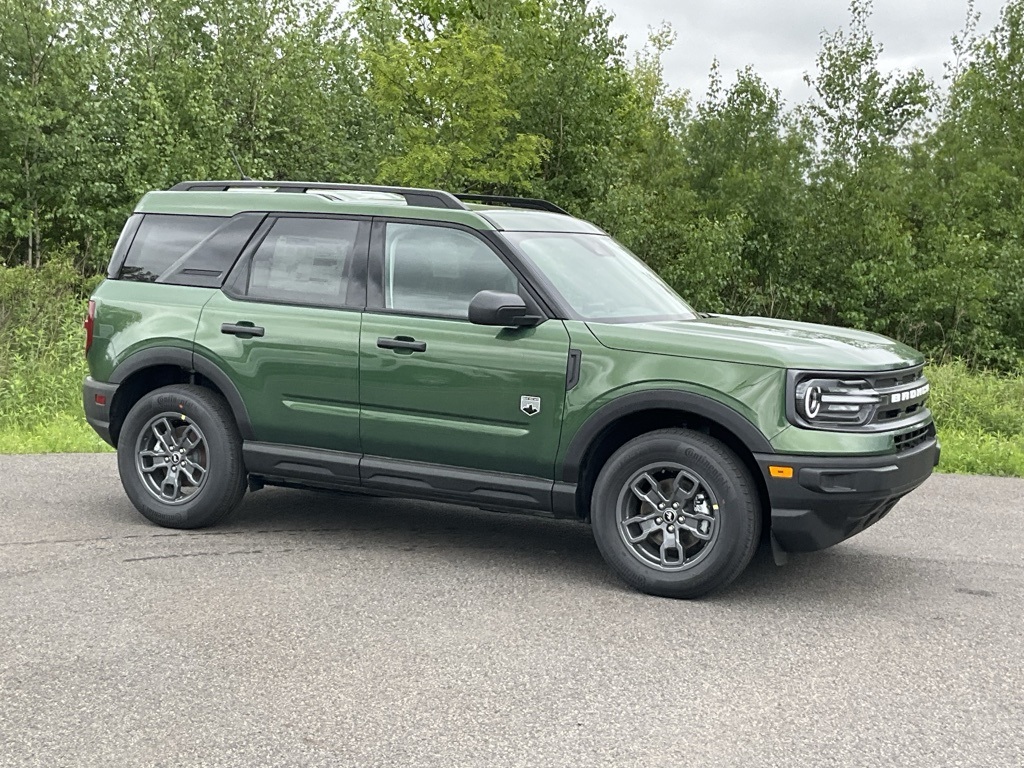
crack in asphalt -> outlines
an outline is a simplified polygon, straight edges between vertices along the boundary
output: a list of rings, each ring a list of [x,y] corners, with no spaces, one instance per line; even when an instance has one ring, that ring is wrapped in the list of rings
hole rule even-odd
[[[215,531],[139,534],[127,534],[119,536],[102,536],[67,539],[42,539],[19,541],[0,542],[0,548],[20,546],[34,546],[58,544],[71,544],[138,539],[219,537],[239,535],[252,535],[275,534],[297,535],[307,533],[372,532],[386,530],[384,526],[374,527],[317,528],[295,529],[270,529]]]

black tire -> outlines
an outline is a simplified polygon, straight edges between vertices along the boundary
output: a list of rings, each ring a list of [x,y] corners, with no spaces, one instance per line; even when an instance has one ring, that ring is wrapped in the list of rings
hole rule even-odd
[[[747,567],[757,548],[761,529],[761,509],[755,483],[748,469],[736,455],[717,439],[687,429],[665,429],[642,435],[622,446],[607,462],[598,476],[591,501],[591,520],[596,543],[606,561],[621,578],[636,589],[649,594],[677,598],[695,598],[728,585]],[[679,512],[673,511],[673,503],[681,506]],[[687,502],[685,493],[694,494]]]
[[[173,385],[149,392],[134,405],[124,422],[118,438],[118,469],[125,492],[136,509],[150,521],[164,527],[180,529],[202,528],[219,522],[240,503],[246,488],[246,476],[241,449],[242,441],[231,411],[222,398],[208,389],[194,385]]]

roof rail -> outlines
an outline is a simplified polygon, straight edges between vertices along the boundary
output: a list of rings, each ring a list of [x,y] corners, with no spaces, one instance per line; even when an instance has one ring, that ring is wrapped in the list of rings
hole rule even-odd
[[[469,193],[457,193],[453,196],[462,201],[476,202],[512,206],[522,208],[541,210],[565,215],[569,215],[567,211],[551,202],[541,199]]]
[[[415,188],[372,185],[287,181],[235,180],[216,180],[214,181],[183,181],[171,187],[171,191],[224,191],[236,189],[259,189],[274,188],[276,192],[295,193],[304,193],[311,190],[325,190],[376,192],[390,193],[403,197],[409,206],[466,210],[466,206],[454,195],[446,191]]]

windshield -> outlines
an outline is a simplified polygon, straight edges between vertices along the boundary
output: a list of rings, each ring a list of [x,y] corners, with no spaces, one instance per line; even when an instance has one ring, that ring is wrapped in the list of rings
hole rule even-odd
[[[565,301],[583,320],[606,322],[635,322],[659,320],[693,320],[697,314],[643,262],[607,235],[572,233],[524,232],[504,232],[504,236],[518,247],[525,256],[551,283]]]

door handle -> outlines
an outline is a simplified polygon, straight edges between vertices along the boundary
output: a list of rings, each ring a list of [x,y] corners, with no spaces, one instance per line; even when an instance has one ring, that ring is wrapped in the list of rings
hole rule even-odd
[[[220,330],[224,334],[235,335],[242,338],[263,337],[265,332],[264,328],[247,321],[242,321],[238,323],[223,323]]]
[[[377,341],[377,347],[382,349],[403,350],[407,350],[411,352],[426,352],[426,342],[420,341],[404,336],[400,336],[395,338],[379,337]]]

